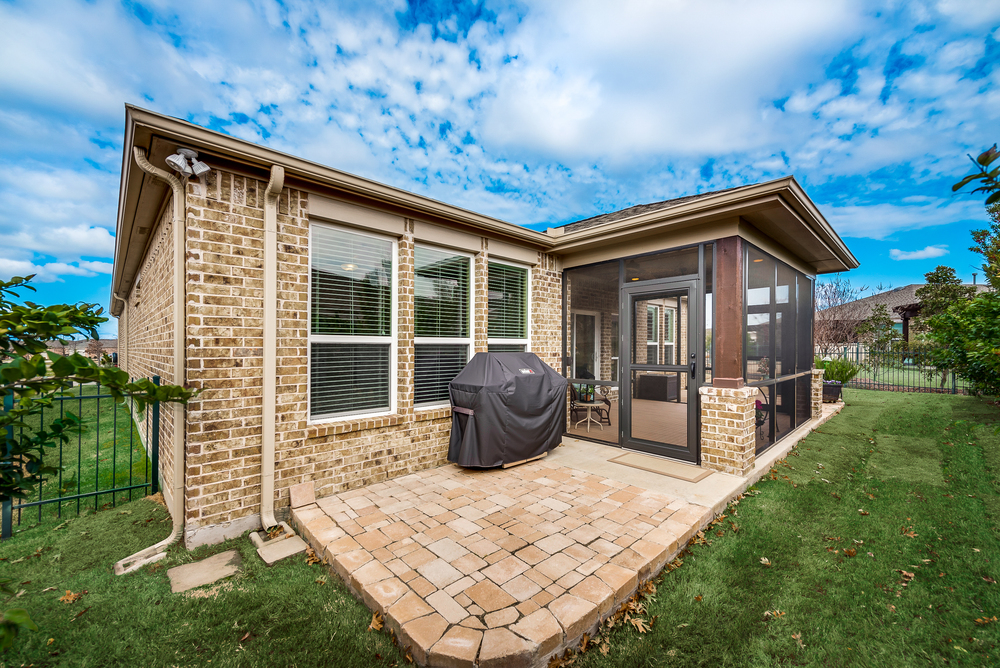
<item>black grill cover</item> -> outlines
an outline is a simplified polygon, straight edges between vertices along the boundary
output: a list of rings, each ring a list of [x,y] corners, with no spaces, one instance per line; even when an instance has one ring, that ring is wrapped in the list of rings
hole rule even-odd
[[[560,443],[566,420],[566,401],[567,381],[533,353],[478,353],[451,382],[449,389],[453,418],[448,460],[468,468],[490,468],[534,458],[553,449]]]

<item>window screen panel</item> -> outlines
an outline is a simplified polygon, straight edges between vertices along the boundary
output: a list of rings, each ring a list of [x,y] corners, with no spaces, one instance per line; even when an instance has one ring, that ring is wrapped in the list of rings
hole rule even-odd
[[[310,415],[314,418],[357,413],[385,411],[390,410],[390,344],[311,343],[310,393]]]
[[[311,252],[311,333],[329,335],[390,336],[391,330],[393,245],[391,241],[318,225],[312,227]]]
[[[522,339],[527,338],[527,287],[528,275],[526,269],[502,264],[488,263],[488,338]]]
[[[468,345],[415,344],[415,376],[414,381],[415,405],[449,401],[449,384],[465,366],[468,360]]]
[[[436,337],[465,338],[469,336],[470,262],[468,257],[441,250],[416,246],[415,251],[415,309],[416,321],[415,336],[420,337]]]
[[[521,352],[525,352],[525,345],[521,344],[488,344],[487,348],[488,352],[502,353]]]

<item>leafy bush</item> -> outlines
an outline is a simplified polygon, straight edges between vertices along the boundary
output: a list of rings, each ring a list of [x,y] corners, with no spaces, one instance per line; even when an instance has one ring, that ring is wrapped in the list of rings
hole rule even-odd
[[[1000,293],[986,291],[970,301],[962,301],[954,304],[945,312],[930,319],[931,335],[938,345],[931,354],[934,365],[942,370],[952,370],[958,375],[970,381],[972,391],[979,394],[1000,395]]]
[[[824,381],[836,381],[845,384],[855,377],[861,369],[858,365],[844,358],[838,358],[823,362],[823,367],[825,371],[824,377]]]

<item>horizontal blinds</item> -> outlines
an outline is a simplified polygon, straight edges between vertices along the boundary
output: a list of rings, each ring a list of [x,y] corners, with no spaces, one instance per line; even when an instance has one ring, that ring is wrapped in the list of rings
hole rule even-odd
[[[310,391],[310,417],[316,418],[365,412],[386,411],[390,409],[390,344],[313,343],[311,347]]]
[[[525,344],[489,344],[487,348],[488,352],[502,353],[521,352],[525,352]]]
[[[527,269],[499,264],[489,263],[488,268],[488,338],[527,339]]]
[[[418,404],[445,402],[449,400],[449,384],[466,365],[468,358],[468,345],[415,344],[414,402]]]
[[[331,335],[391,336],[392,246],[391,241],[317,225],[312,227],[311,268],[311,334]]]
[[[423,337],[467,338],[469,334],[470,270],[470,259],[466,256],[459,255],[445,251],[417,246],[415,250],[415,336]]]

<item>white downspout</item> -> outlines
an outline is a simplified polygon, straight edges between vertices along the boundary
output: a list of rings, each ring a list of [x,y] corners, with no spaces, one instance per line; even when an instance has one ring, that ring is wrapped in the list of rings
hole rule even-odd
[[[277,259],[277,206],[284,183],[284,167],[275,165],[271,167],[270,179],[264,195],[264,282],[263,295],[262,412],[261,489],[261,502],[260,513],[262,528],[267,529],[278,524],[274,516],[274,468],[275,446],[277,360],[277,288],[278,282]]]
[[[186,193],[184,183],[174,175],[149,163],[143,150],[133,146],[135,161],[144,172],[167,183],[173,189],[173,272],[174,276],[173,293],[173,354],[174,384],[183,386],[185,381],[186,283],[185,250],[186,224]],[[172,403],[173,429],[173,464],[172,507],[173,530],[167,538],[116,563],[114,569],[118,575],[130,572],[166,556],[166,548],[182,537],[184,525],[185,446],[184,404]]]

